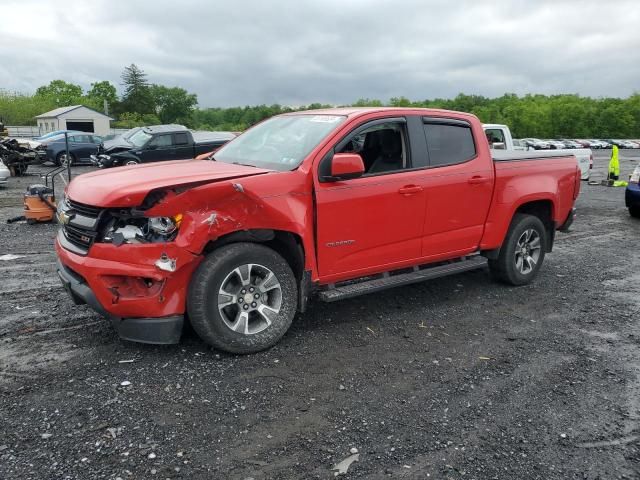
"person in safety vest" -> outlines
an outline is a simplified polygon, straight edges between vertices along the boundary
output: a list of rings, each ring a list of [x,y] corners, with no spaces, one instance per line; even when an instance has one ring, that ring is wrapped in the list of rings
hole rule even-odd
[[[608,169],[608,179],[616,181],[619,179],[620,170],[619,163],[618,146],[614,145],[612,147],[612,151]]]

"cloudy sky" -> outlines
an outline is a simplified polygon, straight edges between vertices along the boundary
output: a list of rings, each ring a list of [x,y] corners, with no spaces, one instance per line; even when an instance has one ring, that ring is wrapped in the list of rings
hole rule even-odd
[[[634,0],[319,0],[232,0],[0,0],[0,88],[28,93],[58,77],[88,87],[93,81],[108,80],[119,86],[122,67],[135,62],[148,74],[149,82],[182,87],[197,94],[201,107],[275,103],[297,105],[318,102],[337,104],[353,102],[359,98],[387,99],[400,96],[416,99],[455,96],[458,92],[496,96],[506,93],[577,93],[590,96],[627,96],[640,89],[640,3]]]

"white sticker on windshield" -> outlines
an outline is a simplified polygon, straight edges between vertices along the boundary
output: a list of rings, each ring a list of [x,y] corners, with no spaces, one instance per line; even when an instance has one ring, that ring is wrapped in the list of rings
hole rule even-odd
[[[310,119],[311,122],[328,123],[333,123],[338,122],[341,118],[341,116],[320,115],[316,115]]]

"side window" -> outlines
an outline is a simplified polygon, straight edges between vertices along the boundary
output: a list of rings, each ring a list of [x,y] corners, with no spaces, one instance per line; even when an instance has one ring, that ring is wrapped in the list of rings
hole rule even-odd
[[[154,138],[149,142],[149,146],[155,146],[159,148],[171,146],[172,144],[172,135],[170,134],[166,134],[164,135],[159,135]]]
[[[357,153],[361,155],[365,168],[365,175],[372,175],[401,170],[409,167],[408,157],[407,153],[408,149],[406,126],[404,122],[388,122],[374,125],[363,130],[359,130],[349,138],[345,145],[337,153]]]
[[[424,126],[430,163],[431,167],[450,165],[463,163],[470,160],[476,155],[476,151],[472,133],[470,126],[463,123],[425,123]]]
[[[89,143],[89,137],[86,135],[75,135],[70,137],[69,136],[69,141],[75,143]]]
[[[99,136],[92,136],[91,139],[92,139],[92,143],[97,144],[103,143],[101,142],[103,141],[102,138]]]
[[[183,145],[187,145],[189,144],[188,137],[187,133],[176,133],[175,136],[175,145],[181,146]]]

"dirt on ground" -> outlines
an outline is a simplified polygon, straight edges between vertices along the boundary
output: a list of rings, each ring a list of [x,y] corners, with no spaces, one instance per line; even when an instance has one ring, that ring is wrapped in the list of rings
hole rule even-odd
[[[332,304],[314,301],[279,344],[266,352],[238,357],[213,350],[189,332],[176,346],[150,346],[120,341],[109,324],[86,306],[74,306],[55,276],[54,225],[4,224],[6,219],[21,213],[21,195],[27,185],[41,180],[36,175],[13,179],[0,197],[0,479],[271,479],[334,478],[336,463],[347,473],[341,478],[554,479],[640,478],[640,221],[630,218],[624,206],[624,189],[582,184],[578,216],[570,232],[559,236],[535,283],[518,289],[492,282],[485,270],[459,275]],[[620,151],[623,179],[640,160],[638,151]],[[593,180],[603,179],[609,152],[597,152]],[[74,167],[77,174],[91,168]]]

